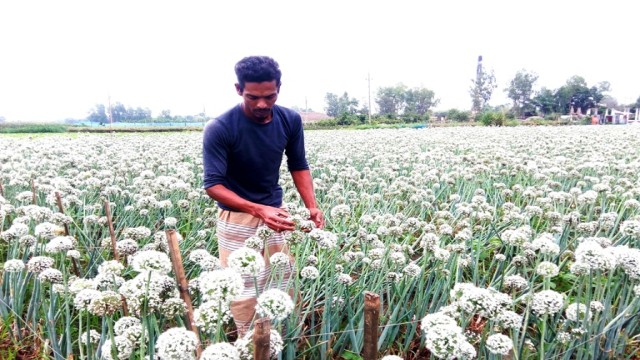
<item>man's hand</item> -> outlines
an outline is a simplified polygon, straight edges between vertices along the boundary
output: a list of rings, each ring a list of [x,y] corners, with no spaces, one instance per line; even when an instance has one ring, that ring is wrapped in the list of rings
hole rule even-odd
[[[254,217],[255,216],[263,220],[264,224],[270,228],[278,232],[285,231],[292,231],[295,229],[293,221],[289,220],[290,215],[287,211],[281,208],[274,207],[263,205],[265,206],[259,206],[255,211]]]
[[[320,209],[316,208],[309,208],[310,216],[310,220],[312,220],[317,228],[319,229],[323,229],[325,222],[324,218],[323,213]]]

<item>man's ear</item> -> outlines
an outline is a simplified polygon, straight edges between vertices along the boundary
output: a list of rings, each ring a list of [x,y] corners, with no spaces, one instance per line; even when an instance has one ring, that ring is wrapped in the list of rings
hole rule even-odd
[[[277,87],[277,92],[279,95],[281,84],[281,82]]]
[[[239,83],[236,83],[235,86],[236,91],[238,95],[242,96],[244,94],[242,94],[243,92],[241,88]]]

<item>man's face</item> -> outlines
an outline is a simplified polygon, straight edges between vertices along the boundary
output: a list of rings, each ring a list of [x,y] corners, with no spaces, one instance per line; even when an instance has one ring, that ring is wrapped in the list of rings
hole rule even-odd
[[[241,90],[239,84],[235,85],[238,94],[243,97],[243,102],[242,106],[245,114],[253,120],[257,122],[264,123],[270,121],[272,113],[271,110],[277,99],[279,91],[279,86],[276,85],[276,81],[275,80],[268,82],[246,82],[243,90]]]

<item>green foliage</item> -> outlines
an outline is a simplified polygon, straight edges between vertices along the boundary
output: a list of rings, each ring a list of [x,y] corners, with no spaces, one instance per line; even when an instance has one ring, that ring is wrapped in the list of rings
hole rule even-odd
[[[471,114],[469,111],[461,111],[457,109],[453,108],[455,109],[450,109],[446,114],[447,119],[457,122],[465,122],[470,120]]]
[[[15,123],[13,124],[4,124],[0,125],[0,133],[60,133],[67,132],[67,126],[59,124],[31,124]]]
[[[523,117],[527,115],[527,113],[531,114],[535,114],[535,106],[532,102],[531,99],[533,92],[533,87],[538,78],[538,75],[534,73],[530,73],[523,69],[517,72],[515,76],[511,81],[509,87],[505,91],[507,95],[513,102],[513,109],[517,116]]]
[[[394,87],[387,87],[379,88],[375,100],[378,105],[380,115],[390,118],[402,117],[402,121],[409,122],[415,122],[427,120],[429,117],[429,110],[440,102],[435,97],[435,93],[431,90],[424,88],[417,87],[412,89],[407,88],[404,84],[399,84]]]
[[[106,113],[105,106],[102,104],[98,104],[91,110],[90,110],[89,114],[87,117],[87,121],[100,123],[104,123],[108,122],[108,118]]]
[[[486,107],[491,97],[493,92],[497,86],[496,81],[493,69],[489,72],[482,72],[479,77],[471,80],[472,84],[469,90],[469,94],[471,95],[472,103],[472,108],[476,111],[480,111]]]
[[[480,116],[480,121],[483,125],[488,126],[502,126],[504,125],[507,118],[505,114],[506,113],[501,112],[487,111],[489,112],[482,113]]]
[[[325,111],[327,115],[333,117],[337,117],[351,115],[355,115],[358,111],[358,101],[354,98],[350,98],[347,92],[343,92],[345,93],[340,97],[335,94],[331,93],[327,93],[325,96],[325,100],[326,104]]]

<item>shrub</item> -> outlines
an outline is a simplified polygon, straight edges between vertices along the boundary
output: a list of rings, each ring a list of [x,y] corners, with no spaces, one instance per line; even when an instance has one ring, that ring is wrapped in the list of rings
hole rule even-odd
[[[461,111],[457,109],[450,109],[447,113],[447,118],[450,120],[457,122],[465,122],[470,120],[471,114],[469,111]]]
[[[505,122],[506,118],[505,114],[502,112],[495,112],[489,111],[491,112],[486,112],[480,115],[480,122],[486,126],[503,126]]]
[[[60,124],[19,124],[4,124],[0,126],[0,133],[61,133],[67,131],[67,126]]]

